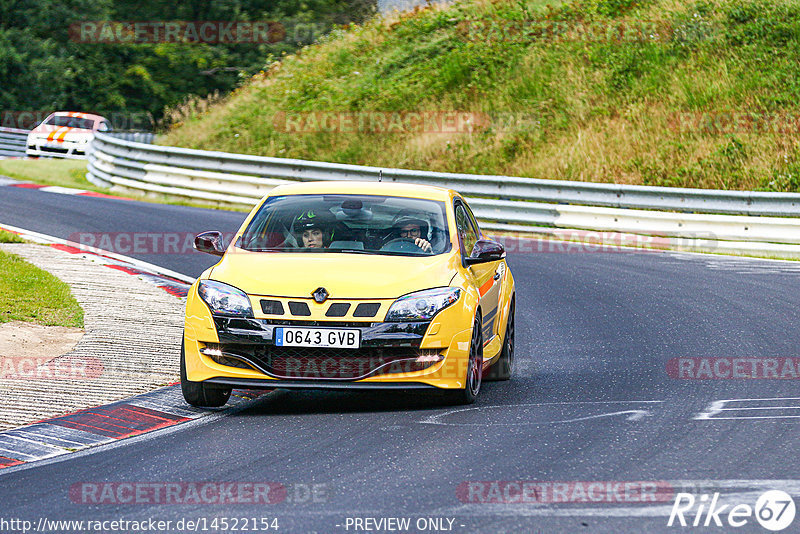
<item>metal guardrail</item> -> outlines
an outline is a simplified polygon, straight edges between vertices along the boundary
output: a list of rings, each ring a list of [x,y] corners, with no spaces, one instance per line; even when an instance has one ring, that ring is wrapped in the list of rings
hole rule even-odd
[[[98,134],[96,144],[97,149],[111,156],[124,160],[237,175],[305,181],[324,180],[377,180],[380,171],[384,180],[424,184],[443,184],[458,190],[468,196],[491,196],[501,198],[625,208],[669,210],[685,212],[780,216],[800,216],[800,194],[761,192],[707,190],[578,182],[499,176],[444,173],[399,169],[393,169],[299,160],[264,157],[121,142],[105,135]]]
[[[124,140],[129,141],[138,142],[147,144],[151,144],[155,142],[156,135],[151,132],[111,132],[107,134],[115,138]]]
[[[739,248],[750,253],[800,256],[800,194],[705,190],[590,183],[510,177],[428,172],[254,156],[144,144],[98,134],[90,147],[87,178],[94,183],[107,187],[115,186],[147,193],[164,194],[229,205],[251,206],[277,185],[293,181],[342,180],[377,181],[380,172],[384,181],[436,185],[454,189],[468,197],[474,212],[485,229],[549,233],[548,227],[682,238],[695,244],[727,242],[728,249],[744,242]],[[780,244],[761,248],[770,252],[755,252],[757,243]]]
[[[28,130],[9,128],[0,128],[0,156],[5,157],[25,157]]]

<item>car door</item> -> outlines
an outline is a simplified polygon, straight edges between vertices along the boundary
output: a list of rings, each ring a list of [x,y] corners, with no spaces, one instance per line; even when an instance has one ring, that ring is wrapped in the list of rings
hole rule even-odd
[[[479,289],[483,326],[483,334],[484,344],[488,343],[497,332],[496,321],[502,275],[500,265],[503,261],[495,261],[466,267],[468,273],[473,279],[475,286]],[[462,258],[470,256],[476,242],[481,236],[480,230],[469,208],[462,199],[457,199],[454,206],[456,223],[461,249]]]

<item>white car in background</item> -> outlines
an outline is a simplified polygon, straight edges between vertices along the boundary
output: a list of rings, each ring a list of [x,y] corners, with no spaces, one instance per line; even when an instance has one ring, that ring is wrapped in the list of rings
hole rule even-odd
[[[86,150],[90,141],[94,138],[95,132],[106,132],[111,131],[111,123],[105,118],[98,115],[76,112],[54,112],[28,134],[26,154],[33,157],[86,158]]]

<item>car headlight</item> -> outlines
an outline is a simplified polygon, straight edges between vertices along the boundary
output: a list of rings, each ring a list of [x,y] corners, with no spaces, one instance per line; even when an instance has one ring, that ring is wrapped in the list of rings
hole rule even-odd
[[[208,306],[213,314],[252,318],[254,316],[250,301],[246,294],[242,291],[230,285],[215,281],[207,280],[201,280],[198,286],[198,293],[201,298]]]
[[[461,292],[460,288],[444,287],[443,288],[429,289],[409,294],[399,298],[392,305],[386,315],[386,322],[407,321],[423,321],[431,319],[442,310],[453,304],[459,299]]]

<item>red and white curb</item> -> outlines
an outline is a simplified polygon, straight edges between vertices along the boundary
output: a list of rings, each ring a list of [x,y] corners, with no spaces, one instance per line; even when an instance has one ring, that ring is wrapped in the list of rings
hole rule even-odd
[[[203,410],[191,407],[183,399],[179,384],[172,385],[109,404],[50,418],[0,433],[0,469],[13,468],[38,460],[47,459],[188,422],[219,413],[221,410]],[[0,223],[0,228],[34,242],[45,244],[70,253],[90,255],[93,261],[98,261],[110,268],[138,276],[176,296],[185,296],[193,278],[138,260],[65,240]],[[234,390],[225,410],[262,395],[265,390]]]
[[[32,242],[49,245],[57,249],[74,254],[82,254],[90,256],[92,260],[104,263],[107,267],[137,276],[163,289],[174,296],[181,297],[186,297],[188,290],[194,279],[180,273],[126,256],[78,243],[20,228],[0,222],[0,229],[17,235]]]
[[[4,186],[28,189],[34,189],[39,191],[52,193],[101,198],[120,200],[133,200],[128,198],[90,191],[81,189],[58,186],[50,186],[39,184],[17,181],[12,179],[0,177],[0,186]]]
[[[0,470],[71,453],[184,423],[220,412],[261,396],[266,391],[242,389],[234,391],[226,407],[221,410],[205,410],[188,406],[183,399],[179,385],[171,385],[156,390],[102,406],[83,410],[70,414],[47,419],[25,426],[0,433]]]

